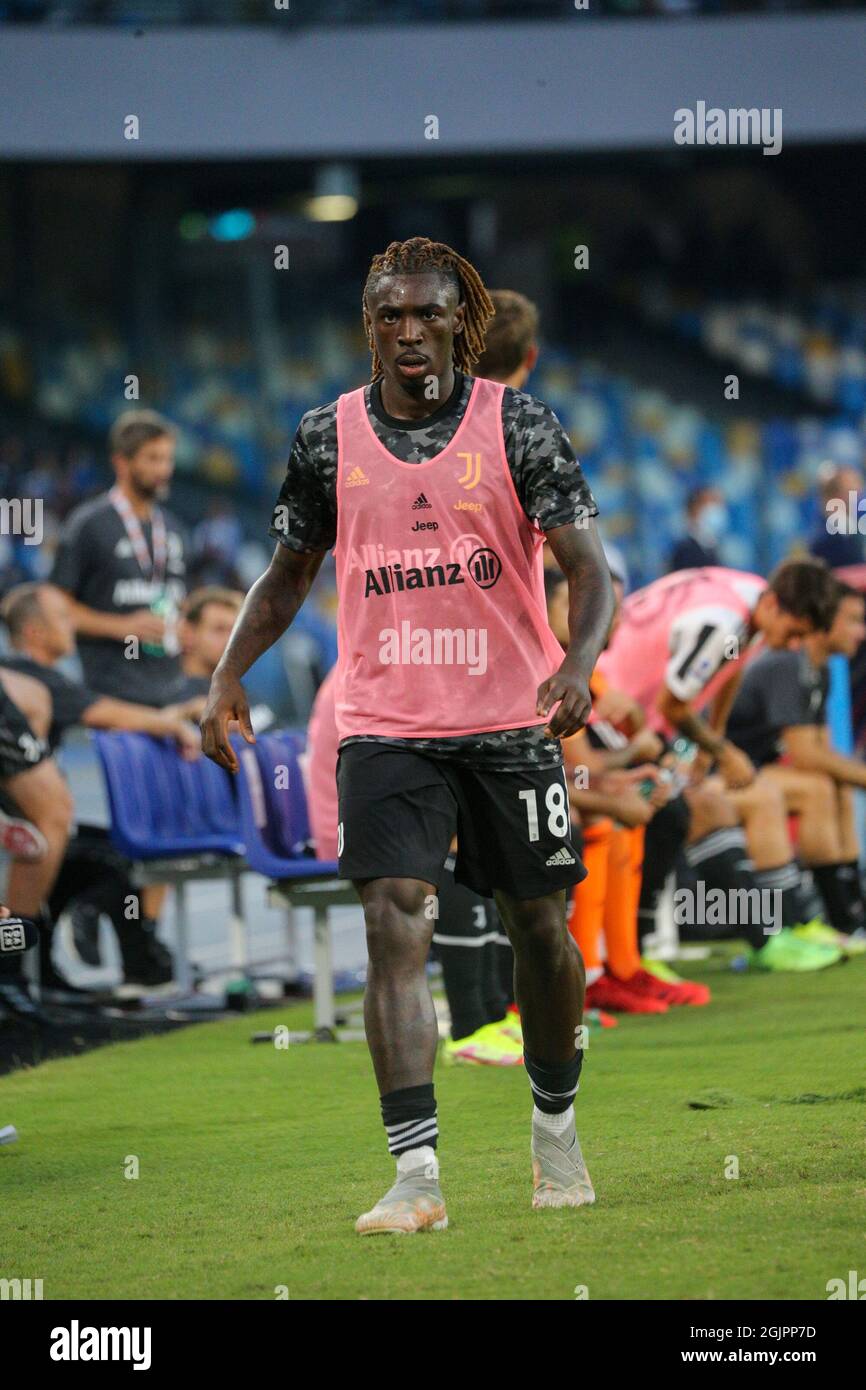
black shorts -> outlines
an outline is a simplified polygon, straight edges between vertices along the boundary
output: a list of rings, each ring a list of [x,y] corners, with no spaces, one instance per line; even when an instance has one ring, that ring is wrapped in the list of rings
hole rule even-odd
[[[5,780],[32,769],[49,756],[46,744],[35,735],[24,715],[0,684],[0,779]]]
[[[414,878],[439,886],[444,861],[455,833],[458,840],[454,880],[489,898],[497,888],[519,899],[533,899],[581,882],[587,873],[572,842],[564,768],[488,771],[425,753],[372,742],[349,744],[339,752],[337,771],[339,802],[338,852],[340,877],[356,880],[390,877]]]

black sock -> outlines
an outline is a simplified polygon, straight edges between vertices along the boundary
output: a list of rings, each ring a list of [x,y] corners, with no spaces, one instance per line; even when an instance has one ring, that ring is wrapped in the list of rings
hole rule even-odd
[[[388,1139],[389,1152],[395,1156],[412,1149],[424,1146],[437,1147],[438,1133],[436,1105],[433,1082],[390,1092],[380,1098],[382,1117]]]
[[[506,1001],[506,1009],[515,1004],[514,981],[514,958],[513,949],[503,929],[501,936],[497,936],[495,944],[496,950],[501,992]]]
[[[508,1008],[508,1002],[501,989],[498,961],[499,946],[495,940],[488,940],[482,949],[482,991],[487,1023],[494,1023],[504,1019]]]
[[[861,878],[859,861],[855,859],[844,862],[842,867],[845,871],[845,881],[849,884],[852,898],[854,902],[854,911],[859,919],[859,925],[866,926],[866,900],[864,896],[863,883]]]
[[[531,1058],[524,1049],[524,1066],[529,1079],[535,1104],[539,1110],[549,1114],[558,1114],[565,1111],[572,1105],[577,1091],[583,1058],[583,1050],[578,1050],[571,1061],[555,1064],[543,1064]]]
[[[745,834],[739,826],[715,830],[685,848],[685,859],[693,874],[705,883],[707,890],[720,889],[724,892],[753,892],[762,888],[772,890],[778,887],[782,892],[780,903],[784,911],[783,870],[763,871],[771,876],[766,882],[749,861]],[[764,927],[777,924],[754,919],[764,915],[747,909],[756,899],[739,899],[747,908],[739,912],[737,922],[719,925],[717,934],[743,936],[754,949],[761,949],[769,938]],[[795,883],[799,884],[799,875],[794,866],[784,866],[794,868]],[[711,924],[701,923],[705,935]],[[790,924],[783,916],[784,925]]]
[[[845,863],[811,866],[811,872],[817,884],[826,909],[827,919],[836,930],[848,934],[863,925],[863,903],[859,893],[859,879],[855,865],[852,875],[852,865]]]
[[[684,843],[688,832],[690,813],[684,798],[681,793],[659,810],[650,822],[646,830],[638,915],[638,930],[641,950],[644,938],[656,931],[656,913],[659,899]]]
[[[780,925],[789,928],[808,920],[807,914],[808,910],[800,869],[793,859],[786,864],[773,869],[754,870],[754,878],[758,888],[778,894]],[[761,944],[765,944],[767,934],[764,932]]]
[[[488,916],[488,901],[455,882],[453,875],[453,859],[449,856],[445,863],[438,894],[438,914],[433,942],[443,973],[443,983],[451,1017],[451,1038],[457,1041],[474,1033],[489,1021],[485,998],[483,959],[485,940],[491,929]]]
[[[39,930],[38,948],[40,968],[40,979],[52,978],[57,974],[52,958],[54,923],[43,910],[35,919]]]

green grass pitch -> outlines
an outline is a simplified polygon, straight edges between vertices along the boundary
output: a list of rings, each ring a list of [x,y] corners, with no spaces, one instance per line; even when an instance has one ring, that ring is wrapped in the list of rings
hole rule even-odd
[[[0,1277],[42,1278],[45,1298],[274,1299],[282,1285],[291,1299],[571,1299],[584,1286],[590,1299],[822,1299],[828,1280],[866,1269],[866,1046],[866,960],[807,976],[733,976],[716,960],[694,974],[713,985],[711,1006],[622,1021],[618,1029],[592,1033],[578,1103],[578,1129],[599,1199],[594,1209],[534,1212],[530,1210],[529,1093],[523,1069],[437,1068],[442,1178],[451,1223],[449,1231],[406,1237],[356,1237],[352,1223],[393,1180],[365,1045],[250,1045],[255,1028],[304,1026],[309,1011],[269,1012],[112,1047],[0,1079],[0,1123],[15,1123],[21,1142],[0,1149]],[[130,1156],[138,1159],[139,1177],[123,1176]]]

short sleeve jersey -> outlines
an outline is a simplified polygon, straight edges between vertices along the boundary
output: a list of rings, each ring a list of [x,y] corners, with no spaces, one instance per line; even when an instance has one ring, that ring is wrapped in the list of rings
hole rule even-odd
[[[175,607],[179,607],[185,595],[185,538],[179,522],[164,509],[167,551],[165,581],[143,574],[121,519],[107,494],[86,502],[72,512],[63,525],[50,581],[90,608],[111,613],[131,612],[143,608],[156,608],[164,592]],[[127,653],[127,644],[119,640],[80,636],[77,645],[86,682],[95,692],[159,707],[176,699],[181,679],[180,657],[149,650],[142,641],[134,658]],[[141,527],[150,556],[153,552],[152,523],[144,521]]]
[[[805,651],[768,651],[759,655],[746,669],[728,720],[727,736],[747,754],[758,767],[778,759],[784,752],[782,735],[785,729],[800,726],[822,727],[826,722],[826,708],[829,686],[829,672],[827,666],[814,666]]]

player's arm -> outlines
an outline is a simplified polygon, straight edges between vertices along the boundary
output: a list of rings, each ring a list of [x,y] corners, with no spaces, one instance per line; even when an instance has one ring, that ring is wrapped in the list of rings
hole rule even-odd
[[[66,590],[71,606],[72,617],[77,635],[94,638],[106,638],[122,642],[132,635],[144,641],[159,641],[163,638],[165,630],[164,620],[146,608],[119,614],[94,609],[77,600],[72,593]]]
[[[82,711],[81,722],[85,727],[146,733],[158,737],[174,737],[185,755],[195,757],[200,750],[200,739],[197,730],[172,707],[157,709],[148,706],[111,697],[99,696]]]
[[[714,731],[723,735],[732,708],[742,680],[742,667],[738,666],[717,693],[711,705],[709,722]]]
[[[558,702],[558,707],[549,725],[552,736],[563,737],[578,731],[586,721],[592,706],[588,681],[607,636],[614,611],[614,597],[608,566],[592,519],[598,509],[567,434],[551,409],[531,396],[506,388],[503,398],[503,432],[506,454],[517,495],[528,521],[544,533],[569,586],[569,646],[559,670],[539,687],[536,712],[545,716]]]
[[[569,582],[569,645],[559,670],[538,687],[537,713],[546,716],[558,701],[558,708],[549,723],[552,736],[563,737],[574,733],[585,724],[592,707],[589,679],[606,640],[614,614],[614,594],[609,570],[594,521],[588,517],[580,526],[573,524],[559,526],[545,533],[554,556]]]
[[[203,753],[232,772],[238,771],[238,763],[228,739],[228,724],[237,719],[244,738],[251,743],[255,741],[248,706],[241,679],[258,658],[282,636],[302,606],[327,551],[301,552],[278,543],[268,568],[248,593],[224,653],[213,675],[207,704],[201,723]]]
[[[804,724],[784,728],[781,736],[783,745],[791,765],[799,770],[824,774],[843,784],[866,788],[866,765],[857,759],[843,755],[832,748],[826,738],[820,735],[827,733],[813,725]]]
[[[657,700],[657,708],[665,720],[717,762],[726,784],[731,789],[749,785],[755,778],[755,769],[749,758],[698,712],[697,704],[711,679],[730,657],[731,641],[738,627],[738,616],[716,608],[685,613],[672,627],[670,638],[670,654],[663,685]]]

